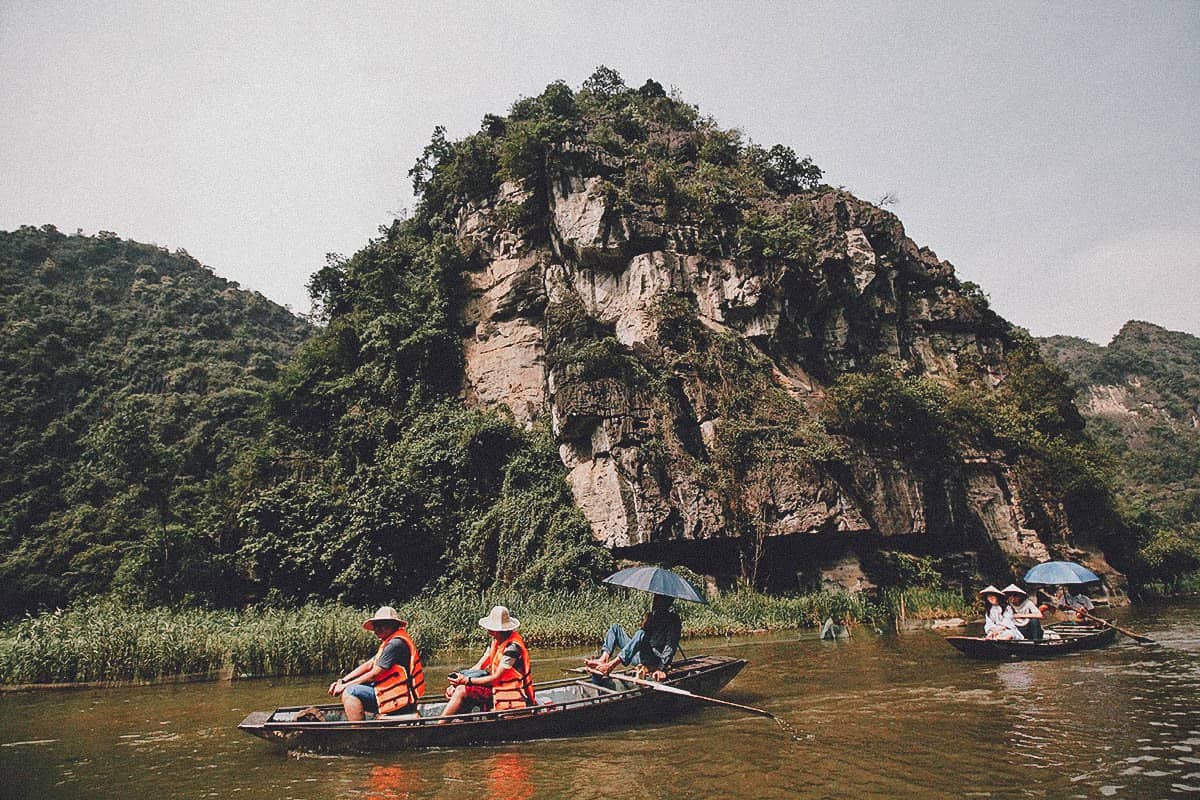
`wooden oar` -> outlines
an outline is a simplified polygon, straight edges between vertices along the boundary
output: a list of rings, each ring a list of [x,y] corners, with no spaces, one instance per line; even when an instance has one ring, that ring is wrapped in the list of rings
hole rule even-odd
[[[1095,616],[1088,613],[1082,609],[1076,609],[1076,614],[1095,621],[1110,628],[1114,629],[1141,644],[1157,644],[1154,640],[1147,636],[1135,633],[1131,631],[1118,626],[1104,619]]]
[[[739,709],[770,718],[779,722],[779,718],[767,711],[753,707],[698,694],[673,686],[655,681],[642,679],[626,673],[621,673],[617,679],[648,687],[661,692],[679,695],[706,702],[723,705]],[[597,670],[587,668],[587,672],[602,677],[610,677]]]

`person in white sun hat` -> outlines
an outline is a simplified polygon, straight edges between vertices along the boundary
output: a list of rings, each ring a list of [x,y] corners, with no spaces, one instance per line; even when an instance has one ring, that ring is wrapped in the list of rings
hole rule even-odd
[[[405,629],[407,624],[391,606],[383,606],[369,619],[363,622],[363,628],[374,633],[381,642],[375,655],[329,686],[328,694],[341,697],[347,721],[359,721],[364,719],[366,713],[403,717],[416,715],[416,702],[426,691],[423,670],[417,647]]]
[[[505,710],[535,705],[529,653],[523,638],[517,631],[521,623],[503,606],[494,606],[488,616],[479,619],[479,625],[489,632],[492,639],[483,655],[471,669],[450,673],[446,695],[448,702],[443,712],[443,716],[450,716],[465,710]]]
[[[1014,584],[1010,584],[1002,590],[1008,599],[1008,606],[1011,611],[1016,634],[1013,638],[1034,641],[1042,641],[1043,633],[1040,620],[1044,617],[1041,610],[1029,597],[1027,592]]]

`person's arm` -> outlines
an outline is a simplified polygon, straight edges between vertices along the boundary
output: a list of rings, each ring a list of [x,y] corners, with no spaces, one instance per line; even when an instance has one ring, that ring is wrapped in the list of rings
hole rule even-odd
[[[378,665],[372,664],[368,671],[356,675],[350,680],[342,681],[343,687],[351,685],[370,683],[376,677],[383,672],[385,668]]]
[[[372,658],[364,662],[357,667],[344,677],[332,682],[328,690],[328,693],[335,696],[341,694],[345,687],[357,681],[361,676],[370,672],[374,666],[374,659]]]
[[[485,685],[490,684],[492,680],[491,676],[486,677],[469,677],[457,672],[453,673],[456,677],[450,679],[450,685]],[[471,669],[476,670],[484,670],[490,648],[484,652],[484,653]]]
[[[652,672],[649,676],[654,680],[664,680],[667,676],[666,670],[669,669],[681,637],[681,621],[678,615],[672,614],[666,623],[662,646],[655,652],[660,661],[660,667]]]

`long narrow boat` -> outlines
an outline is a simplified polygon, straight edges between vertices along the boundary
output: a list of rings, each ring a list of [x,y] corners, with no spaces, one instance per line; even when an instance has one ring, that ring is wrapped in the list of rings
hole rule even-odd
[[[309,707],[283,707],[271,712],[252,712],[238,728],[291,750],[333,752],[398,751],[434,747],[449,747],[570,736],[593,730],[652,721],[702,703],[692,699],[629,681],[616,673],[599,686],[587,678],[564,679],[535,685],[536,707],[462,714],[447,718],[439,717],[446,700],[426,698],[419,703],[419,719],[378,718],[360,722],[345,721],[340,704],[317,706],[325,721],[297,721],[296,717]],[[715,656],[699,656],[675,663],[665,685],[707,696],[721,689],[745,667],[746,660]]]
[[[945,638],[947,642],[966,655],[973,658],[1000,660],[1016,660],[1050,658],[1078,651],[1098,648],[1112,643],[1116,634],[1115,629],[1072,623],[1061,623],[1048,626],[1044,629],[1055,634],[1039,641],[987,639],[983,637],[951,636]]]

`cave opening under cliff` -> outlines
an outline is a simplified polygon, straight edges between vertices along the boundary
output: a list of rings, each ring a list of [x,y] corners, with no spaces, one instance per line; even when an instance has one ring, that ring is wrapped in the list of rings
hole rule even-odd
[[[826,590],[856,592],[904,582],[895,565],[899,554],[910,556],[917,562],[930,565],[942,585],[964,589],[976,583],[992,567],[990,554],[969,550],[947,551],[934,542],[907,539],[901,543],[897,538],[870,533],[810,532],[768,538],[760,543],[751,537],[730,537],[702,540],[675,540],[615,549],[614,556],[629,560],[682,566],[704,576],[717,589],[724,591],[736,588],[740,583],[749,583],[762,592],[778,594]]]

